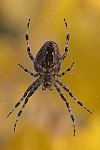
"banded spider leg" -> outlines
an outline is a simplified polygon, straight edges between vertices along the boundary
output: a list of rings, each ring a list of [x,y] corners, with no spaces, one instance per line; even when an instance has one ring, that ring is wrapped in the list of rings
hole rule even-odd
[[[73,136],[75,136],[76,130],[75,122],[75,118],[74,117],[70,106],[68,101],[64,95],[61,90],[55,82],[52,82],[55,87],[57,91],[61,97],[65,102],[67,107],[70,114],[70,116],[72,120],[73,124],[73,128],[74,132]]]
[[[62,56],[59,61],[54,67],[55,69],[58,65],[59,67],[59,64],[63,63],[62,62],[66,57],[68,53],[68,48],[70,36],[68,29],[68,26],[66,21],[64,17],[64,21],[66,28],[66,42],[65,51],[63,55]]]
[[[74,100],[87,111],[91,114],[93,113],[87,108],[86,107],[82,102],[77,99],[69,89],[69,88],[56,78],[55,79],[55,80],[62,88],[68,92],[68,93],[73,99]]]
[[[27,25],[26,36],[25,34],[26,39],[27,49],[28,54],[30,58],[33,62],[34,63],[36,63],[37,67],[42,70],[43,69],[41,65],[39,65],[30,51],[31,50],[29,42],[29,37],[28,32],[30,24],[30,18],[29,21]]]
[[[25,99],[24,103],[21,108],[19,112],[18,113],[15,124],[14,125],[14,132],[16,128],[16,125],[20,116],[21,116],[22,112],[28,101],[28,100],[38,88],[43,82],[43,79],[41,78],[39,78],[31,84],[27,89],[21,99],[17,102],[13,108],[9,113],[7,116],[8,118],[16,108],[17,107],[21,104],[21,102]]]

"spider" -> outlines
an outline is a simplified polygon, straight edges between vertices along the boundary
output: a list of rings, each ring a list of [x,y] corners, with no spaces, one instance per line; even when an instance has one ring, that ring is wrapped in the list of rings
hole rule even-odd
[[[64,94],[62,92],[59,86],[61,86],[64,90],[68,92],[68,93],[72,98],[74,100],[87,111],[91,114],[93,113],[80,101],[75,97],[68,87],[61,82],[57,77],[61,77],[63,76],[73,68],[74,64],[74,62],[72,63],[70,67],[60,74],[59,73],[60,69],[61,71],[61,67],[62,61],[66,58],[68,51],[68,47],[70,36],[68,29],[67,23],[65,19],[64,18],[64,22],[66,29],[66,42],[65,51],[61,57],[61,54],[57,44],[53,41],[48,41],[41,47],[36,56],[36,58],[32,55],[31,50],[29,43],[29,37],[28,32],[30,24],[30,18],[27,25],[26,36],[25,34],[27,47],[27,52],[30,58],[34,64],[34,68],[36,72],[35,74],[31,72],[27,69],[22,66],[23,65],[18,64],[22,69],[30,75],[34,77],[38,77],[26,90],[23,95],[21,99],[17,102],[9,113],[7,117],[9,117],[16,108],[24,101],[22,106],[18,113],[14,126],[14,132],[16,129],[16,127],[18,120],[22,113],[24,108],[26,105],[29,99],[38,88],[41,84],[42,86],[42,90],[43,90],[47,89],[52,90],[52,85],[55,87],[61,98],[62,98],[66,105],[68,109],[71,119],[73,123],[73,131],[74,133],[73,135],[74,137],[76,132],[75,119],[71,109],[70,105]]]

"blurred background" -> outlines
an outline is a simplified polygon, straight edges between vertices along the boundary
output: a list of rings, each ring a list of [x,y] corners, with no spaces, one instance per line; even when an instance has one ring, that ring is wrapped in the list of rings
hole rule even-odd
[[[69,0],[71,1],[65,0],[60,1],[58,0],[16,0],[1,0],[0,3],[0,150],[18,150],[16,149],[25,150],[47,150],[70,150],[100,150],[99,137],[100,139],[100,68],[100,1],[96,0],[95,1],[89,0]],[[76,122],[76,136],[73,138],[73,125],[69,115],[68,111],[64,102],[54,88],[52,92],[47,90],[46,91],[42,91],[41,87],[33,94],[23,112],[18,122],[16,132],[13,131],[13,127],[17,114],[21,107],[20,105],[9,118],[6,117],[9,112],[17,101],[21,98],[24,92],[27,88],[35,79],[23,71],[18,65],[19,63],[31,71],[35,72],[32,62],[27,55],[25,37],[27,23],[29,18],[31,18],[31,22],[29,31],[31,51],[35,57],[40,48],[46,41],[51,40],[55,41],[58,45],[61,51],[61,54],[63,54],[66,41],[66,31],[63,19],[65,17],[68,24],[70,34],[69,51],[67,57],[64,61],[62,67],[62,71],[69,67],[72,62],[76,62],[74,68],[60,80],[67,85],[77,98],[83,102],[85,106],[94,113],[91,115],[81,107],[69,96],[67,92],[63,91],[71,106]]]

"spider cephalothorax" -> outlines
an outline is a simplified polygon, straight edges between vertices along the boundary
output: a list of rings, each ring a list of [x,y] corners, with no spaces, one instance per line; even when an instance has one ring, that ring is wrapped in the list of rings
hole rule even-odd
[[[66,42],[65,51],[63,55],[61,57],[61,54],[57,44],[53,41],[47,41],[41,48],[38,52],[35,59],[33,55],[32,55],[29,43],[29,38],[28,31],[30,23],[30,18],[29,21],[27,25],[26,37],[27,49],[28,54],[30,58],[34,64],[34,68],[37,73],[35,74],[34,74],[19,64],[19,65],[24,71],[28,73],[32,76],[34,77],[38,77],[27,89],[20,100],[18,101],[10,112],[7,117],[19,106],[22,101],[24,101],[24,102],[19,112],[18,113],[15,124],[14,125],[14,131],[15,131],[18,120],[21,114],[29,99],[32,95],[38,88],[41,84],[42,86],[42,90],[43,90],[47,89],[52,90],[52,85],[54,86],[61,97],[65,102],[67,107],[70,114],[70,116],[73,122],[74,134],[75,136],[76,129],[75,124],[75,120],[71,109],[68,101],[64,95],[59,87],[60,85],[65,91],[69,92],[68,93],[76,102],[90,113],[92,114],[90,110],[85,107],[82,102],[77,99],[66,85],[64,85],[61,81],[56,78],[56,76],[60,77],[64,76],[67,72],[71,70],[74,64],[74,62],[72,63],[70,67],[60,74],[59,73],[60,69],[61,71],[61,64],[62,62],[65,58],[68,52],[68,45],[70,36],[68,31],[68,27],[65,18],[64,20],[66,28]]]

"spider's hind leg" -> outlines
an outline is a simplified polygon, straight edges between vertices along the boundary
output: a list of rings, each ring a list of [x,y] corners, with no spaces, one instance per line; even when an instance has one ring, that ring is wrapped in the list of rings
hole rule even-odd
[[[66,21],[64,17],[64,21],[66,28],[66,41],[65,52],[67,51],[68,53],[68,47],[70,36],[68,29],[68,26]]]
[[[38,68],[42,69],[42,65],[41,67],[36,61],[33,55],[32,55],[30,46],[29,41],[29,36],[28,32],[30,24],[30,18],[27,25],[26,35],[25,35],[27,47],[27,51],[30,58],[33,62],[34,63],[35,62]]]
[[[65,58],[66,58],[68,51],[68,47],[70,36],[67,23],[64,17],[64,21],[66,28],[66,40],[65,51],[63,55],[61,57],[59,61],[55,66],[55,67],[60,65]]]
[[[33,55],[31,54],[30,50],[31,50],[29,42],[29,37],[28,32],[30,24],[30,18],[27,25],[26,35],[25,35],[27,47],[27,51],[30,58],[34,63],[35,59]]]

